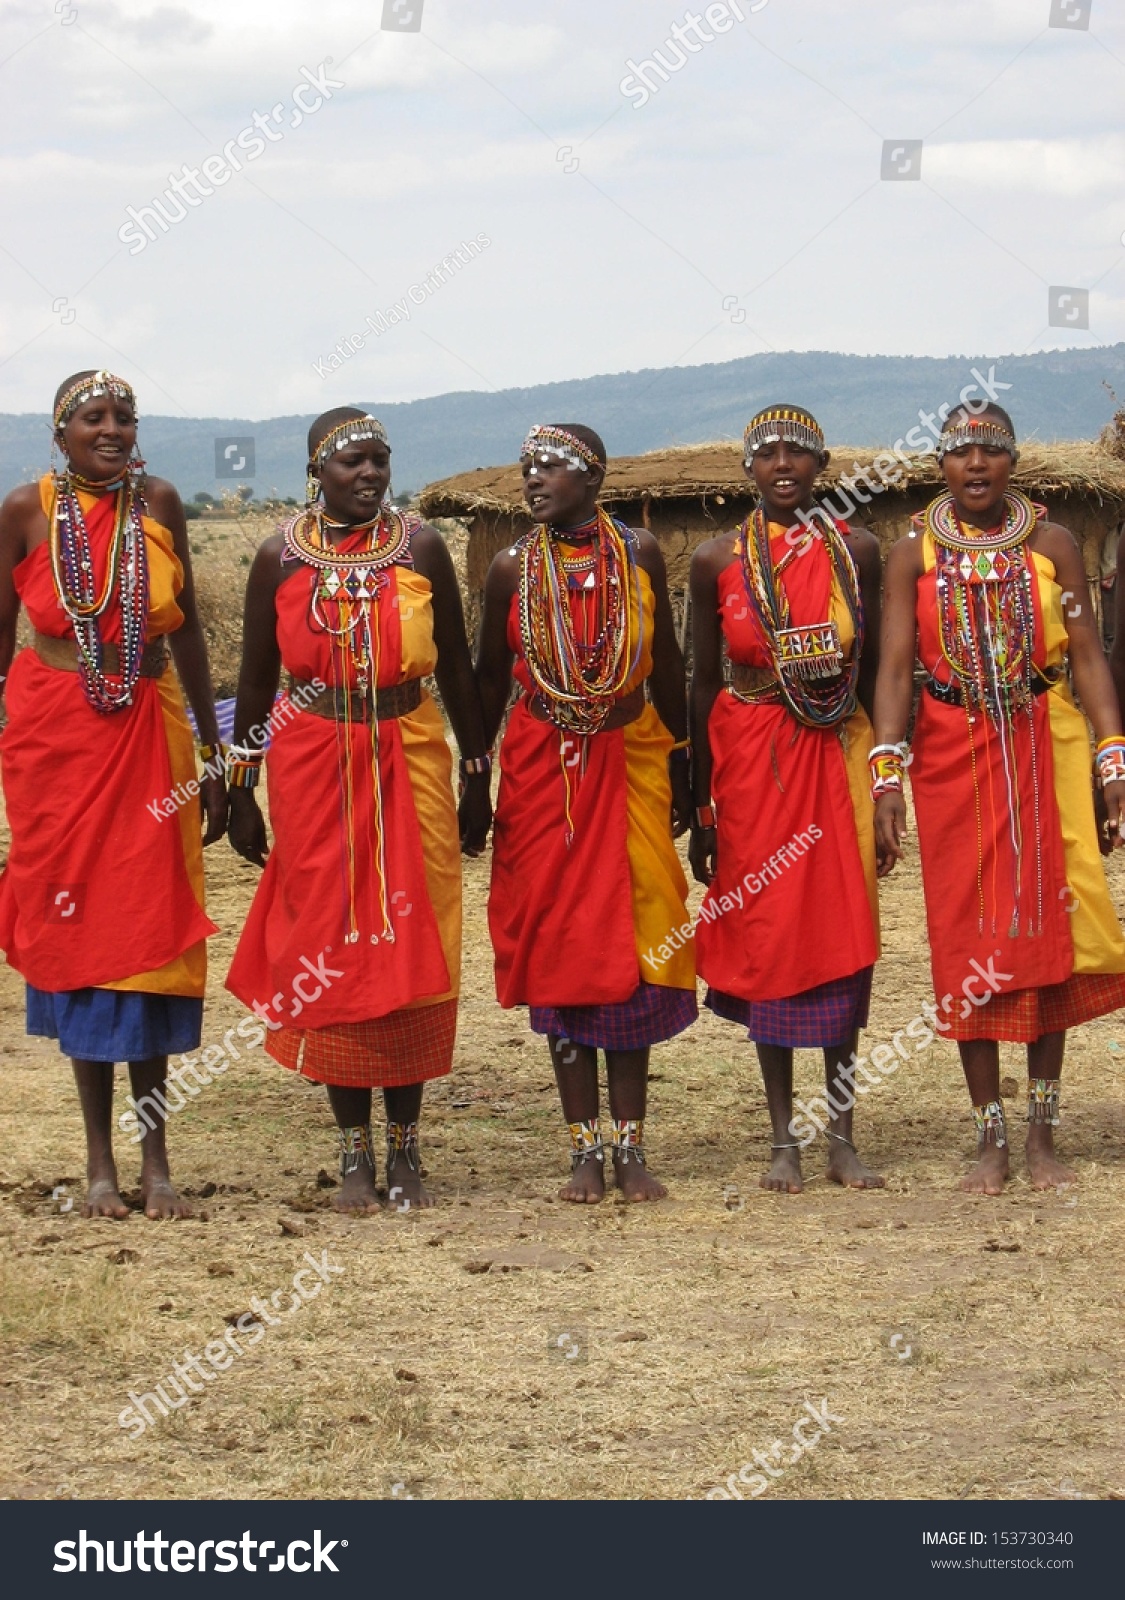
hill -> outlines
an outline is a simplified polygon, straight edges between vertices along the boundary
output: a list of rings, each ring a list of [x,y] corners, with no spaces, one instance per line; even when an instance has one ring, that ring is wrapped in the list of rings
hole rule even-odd
[[[493,392],[457,392],[404,403],[358,400],[385,422],[394,447],[396,492],[416,491],[428,483],[469,469],[512,461],[528,424],[537,420],[583,420],[602,431],[612,455],[630,455],[674,445],[738,437],[752,410],[772,400],[788,399],[812,408],[831,442],[876,446],[892,443],[917,423],[919,409],[932,412],[972,381],[972,368],[994,375],[1021,434],[1049,441],[1093,438],[1110,419],[1115,406],[1107,385],[1125,397],[1125,342],[1110,346],[1002,357],[952,356],[944,358],[861,356],[824,352],[762,354],[724,363],[645,370]],[[142,440],[151,471],[174,481],[186,497],[249,481],[260,499],[272,494],[303,495],[305,438],[311,415],[252,421],[234,418],[178,418],[145,413],[142,387]],[[45,471],[50,444],[44,415],[3,413],[0,417],[0,486],[9,487]],[[216,476],[216,440],[253,440],[254,467],[221,479]],[[246,452],[237,445],[232,465]]]

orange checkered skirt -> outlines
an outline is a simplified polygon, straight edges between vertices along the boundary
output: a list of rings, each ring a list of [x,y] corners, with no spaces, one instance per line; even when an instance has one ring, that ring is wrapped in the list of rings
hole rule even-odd
[[[938,1026],[943,1037],[961,1041],[982,1039],[1031,1044],[1044,1035],[1063,1031],[1125,1007],[1125,974],[1085,974],[1079,973],[1058,984],[993,994],[988,1002],[965,1018],[955,1013],[945,1020],[940,1010]]]
[[[312,1080],[339,1087],[358,1088],[404,1087],[451,1073],[457,1021],[457,1001],[455,997],[429,1005],[408,1006],[380,1018],[309,1029],[283,1027],[267,1034],[266,1051],[280,1064]]]

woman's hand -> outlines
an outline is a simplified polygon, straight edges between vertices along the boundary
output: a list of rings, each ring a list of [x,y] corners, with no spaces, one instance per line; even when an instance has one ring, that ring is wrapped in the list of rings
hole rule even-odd
[[[206,847],[222,838],[227,829],[228,803],[225,778],[220,774],[203,777],[200,787],[200,799],[201,813],[205,826],[202,844]]]
[[[1125,814],[1125,782],[1114,781],[1095,791],[1095,813],[1098,821],[1099,846],[1106,856],[1124,843],[1121,830]]]
[[[463,854],[470,857],[477,857],[484,852],[493,816],[491,800],[489,773],[466,775],[458,807],[461,848]]]
[[[899,791],[890,791],[879,796],[875,810],[875,829],[878,878],[883,878],[890,874],[899,860],[904,858],[903,841],[908,833],[904,795]]]
[[[236,788],[229,792],[230,810],[227,832],[232,848],[244,859],[264,869],[269,853],[265,823],[253,790]]]
[[[688,854],[693,875],[698,883],[710,885],[717,870],[717,831],[715,827],[702,827],[693,822],[691,828],[691,835]]]

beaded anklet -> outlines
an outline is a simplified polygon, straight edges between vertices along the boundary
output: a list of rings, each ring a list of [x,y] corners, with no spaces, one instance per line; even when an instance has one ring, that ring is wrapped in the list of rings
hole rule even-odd
[[[596,1117],[590,1120],[568,1123],[568,1130],[572,1147],[571,1160],[572,1171],[587,1160],[592,1159],[600,1163],[604,1163],[604,1146],[600,1131],[599,1119]]]
[[[418,1140],[418,1122],[399,1123],[388,1120],[386,1131],[387,1161],[388,1179],[398,1156],[403,1155],[411,1171],[417,1173],[420,1167]]]
[[[999,1150],[1007,1146],[1007,1133],[1003,1104],[999,1101],[994,1101],[972,1108],[978,1139],[978,1151],[990,1144]]]
[[[374,1175],[375,1165],[372,1151],[371,1124],[349,1127],[338,1127],[337,1132],[340,1151],[340,1161],[341,1179],[345,1180],[366,1163]]]
[[[1060,1079],[1030,1078],[1028,1085],[1028,1101],[1027,1120],[1029,1124],[1059,1126]]]
[[[622,1164],[628,1164],[631,1160],[643,1167],[646,1163],[643,1147],[643,1135],[644,1123],[643,1119],[621,1120],[614,1118],[612,1124],[612,1146],[614,1158],[620,1159]]]

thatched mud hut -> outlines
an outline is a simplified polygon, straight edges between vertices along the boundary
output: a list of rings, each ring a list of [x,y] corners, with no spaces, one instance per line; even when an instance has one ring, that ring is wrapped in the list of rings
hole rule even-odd
[[[602,499],[607,508],[630,524],[650,529],[663,545],[674,600],[680,600],[686,588],[691,554],[702,540],[738,525],[755,503],[743,470],[741,446],[723,441],[610,460]],[[1118,440],[1110,433],[1099,443],[1026,444],[1012,482],[1048,509],[1052,519],[1070,527],[1083,551],[1087,573],[1097,593],[1103,573],[1112,570],[1117,530],[1125,515],[1125,458]],[[876,450],[835,447],[817,489],[839,515],[854,506],[853,520],[863,522],[877,534],[885,550],[907,531],[910,520],[942,485],[934,454],[904,458]],[[479,469],[431,484],[419,499],[423,516],[457,518],[467,526],[466,593],[471,619],[475,618],[489,563],[496,552],[526,530],[530,521],[523,504],[521,471],[517,466]]]

